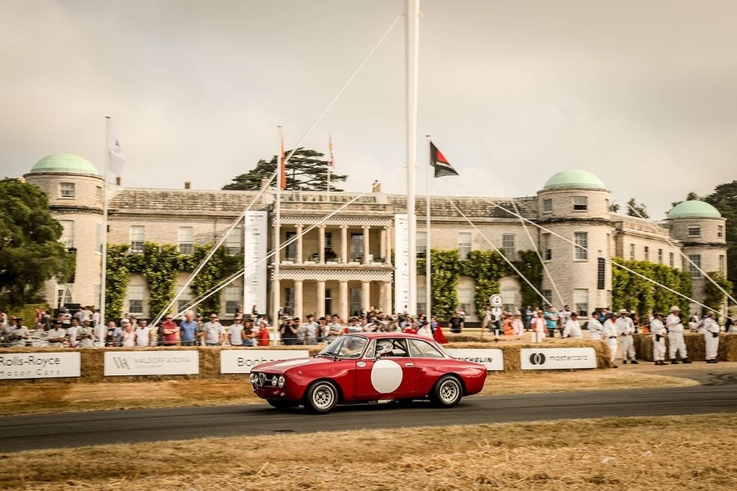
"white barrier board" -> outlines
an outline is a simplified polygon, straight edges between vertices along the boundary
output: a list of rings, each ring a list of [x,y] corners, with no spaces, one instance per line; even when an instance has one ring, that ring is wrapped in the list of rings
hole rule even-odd
[[[225,374],[249,374],[253,368],[260,364],[272,361],[299,358],[309,358],[310,355],[308,350],[265,350],[243,349],[241,350],[221,350],[220,373]]]
[[[108,351],[104,353],[104,376],[157,375],[186,375],[199,373],[199,353],[194,350],[189,351],[181,350],[176,351]]]
[[[27,379],[73,377],[81,377],[81,360],[79,352],[45,352],[43,353],[0,353],[0,380]]]
[[[521,349],[521,369],[526,370],[576,369],[589,369],[597,367],[597,361],[595,349],[591,347],[584,348],[547,348]]]
[[[480,363],[486,366],[488,371],[504,371],[504,359],[503,350],[499,349],[446,349],[446,351],[454,357],[462,360]]]

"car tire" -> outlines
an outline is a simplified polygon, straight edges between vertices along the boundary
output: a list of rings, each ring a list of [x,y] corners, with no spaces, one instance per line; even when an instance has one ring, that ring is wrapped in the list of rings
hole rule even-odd
[[[456,377],[449,375],[447,375],[438,380],[433,389],[432,394],[432,399],[436,406],[448,408],[456,406],[461,400],[463,393],[461,382]]]
[[[283,401],[276,399],[267,399],[268,404],[272,406],[274,408],[282,411],[286,410],[295,406],[295,405],[296,404]]]
[[[338,392],[334,384],[328,381],[319,381],[312,384],[306,392],[305,401],[305,407],[310,412],[323,414],[332,410],[338,402]]]

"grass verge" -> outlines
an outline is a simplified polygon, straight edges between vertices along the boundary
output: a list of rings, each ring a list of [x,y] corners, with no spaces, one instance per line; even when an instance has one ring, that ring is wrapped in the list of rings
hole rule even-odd
[[[33,451],[0,455],[0,488],[30,489],[174,490],[267,489],[271,491],[303,489],[322,490],[346,489],[367,490],[421,489],[430,490],[522,489],[609,490],[667,489],[730,490],[737,488],[737,463],[733,453],[737,445],[737,414],[720,414],[691,416],[610,418],[547,422],[482,425],[288,435],[204,439],[187,441],[89,447],[76,449]]]
[[[23,386],[7,386],[0,394],[0,415],[7,415],[96,410],[108,410],[167,407],[263,403],[255,396],[245,377],[242,381],[174,381],[106,384],[102,383],[80,384],[66,384],[49,382]],[[642,374],[634,375],[623,371],[592,370],[568,372],[530,372],[511,374],[490,374],[482,394],[493,395],[589,390],[671,387],[697,385],[694,381],[674,377]]]

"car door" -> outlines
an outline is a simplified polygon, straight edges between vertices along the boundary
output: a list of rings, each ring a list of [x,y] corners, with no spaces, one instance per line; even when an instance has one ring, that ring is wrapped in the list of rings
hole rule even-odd
[[[417,370],[415,362],[411,356],[405,339],[399,338],[380,338],[372,341],[364,357],[356,362],[356,395],[363,400],[396,399],[414,397],[416,388]]]

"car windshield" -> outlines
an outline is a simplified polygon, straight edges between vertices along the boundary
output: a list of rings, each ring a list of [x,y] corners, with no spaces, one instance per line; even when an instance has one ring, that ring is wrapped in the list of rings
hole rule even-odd
[[[331,356],[343,358],[359,358],[368,342],[368,339],[362,336],[343,335],[334,341],[320,352],[317,356]]]

